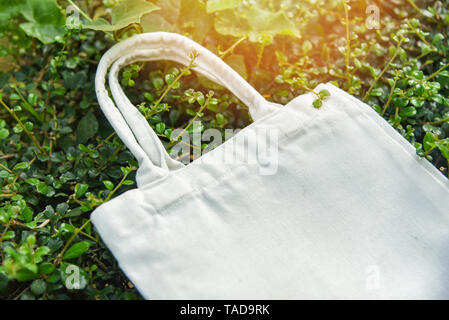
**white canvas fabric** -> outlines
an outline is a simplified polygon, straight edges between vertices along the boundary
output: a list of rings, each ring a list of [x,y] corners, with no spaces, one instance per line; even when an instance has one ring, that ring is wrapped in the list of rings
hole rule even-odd
[[[96,91],[101,108],[119,136],[140,162],[137,177],[138,188],[127,192],[102,205],[91,214],[93,223],[122,269],[144,297],[153,299],[449,299],[449,181],[429,163],[416,155],[414,148],[369,106],[330,84],[320,84],[315,91],[327,89],[331,94],[320,109],[312,108],[313,94],[301,95],[284,107],[268,102],[219,58],[185,37],[168,33],[151,33],[135,36],[114,46],[101,58],[96,77]],[[197,71],[228,88],[249,107],[254,122],[225,143],[186,166],[170,158],[144,118],[125,96],[117,80],[118,69],[134,61],[167,59],[186,64],[193,48],[199,52]],[[243,157],[247,151],[264,145],[262,132],[277,132],[278,152],[257,162],[221,161],[232,153]],[[276,164],[274,172],[260,173],[267,161]],[[115,104],[107,93],[104,81],[110,66],[109,85]]]

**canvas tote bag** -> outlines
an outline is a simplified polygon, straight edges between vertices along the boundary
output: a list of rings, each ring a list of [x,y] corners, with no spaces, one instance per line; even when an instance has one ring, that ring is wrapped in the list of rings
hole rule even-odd
[[[158,32],[138,35],[116,44],[101,58],[96,76],[96,91],[101,108],[118,135],[138,160],[137,187],[98,207],[91,215],[94,225],[123,270],[145,298],[159,299],[449,299],[449,181],[429,163],[416,155],[414,148],[369,106],[330,84],[320,84],[315,91],[327,89],[331,94],[320,109],[313,108],[314,94],[300,95],[284,107],[268,102],[218,57],[189,39],[177,34]],[[145,119],[125,95],[117,79],[120,68],[135,61],[172,60],[187,65],[191,50],[199,52],[195,70],[227,88],[248,106],[254,122],[223,144],[186,166],[170,157]],[[256,150],[258,161],[235,161],[240,155],[244,159],[249,150]],[[272,140],[275,152],[269,152],[267,133],[278,133]],[[105,86],[107,71],[112,100]]]

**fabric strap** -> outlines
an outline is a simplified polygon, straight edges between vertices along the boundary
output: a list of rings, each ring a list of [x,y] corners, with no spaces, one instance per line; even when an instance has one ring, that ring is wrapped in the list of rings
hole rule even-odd
[[[281,105],[266,101],[261,95],[236,72],[210,51],[186,37],[177,34],[162,32],[156,32],[137,35],[120,42],[108,50],[101,59],[97,70],[95,82],[97,98],[106,117],[122,140],[139,162],[139,171],[136,178],[138,185],[142,185],[166,174],[171,170],[177,170],[185,165],[171,158],[166,151],[157,135],[137,108],[129,101],[119,83],[118,75],[121,68],[137,61],[171,60],[186,65],[190,63],[189,53],[196,51],[200,55],[196,58],[194,70],[228,89],[248,106],[251,116],[255,121],[278,109]],[[105,84],[105,78],[110,67],[109,78],[109,85],[114,101],[109,97]]]

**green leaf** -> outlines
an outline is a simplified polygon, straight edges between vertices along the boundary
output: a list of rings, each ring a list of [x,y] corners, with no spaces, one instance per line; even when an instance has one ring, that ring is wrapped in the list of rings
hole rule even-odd
[[[3,234],[2,240],[9,240],[14,238],[15,236],[15,232],[11,230],[9,230]]]
[[[181,7],[181,0],[157,0],[153,3],[160,8],[160,10],[146,14],[141,18],[141,25],[144,32],[168,31],[173,32],[179,31],[177,25]]]
[[[42,274],[47,275],[52,273],[55,269],[54,265],[51,263],[43,263],[39,265],[38,270],[39,268],[39,273]]]
[[[30,167],[28,162],[19,162],[21,163],[17,163],[13,168],[13,171],[25,170],[29,168]]]
[[[90,243],[87,241],[81,241],[83,242],[79,242],[71,246],[65,253],[63,257],[64,260],[73,259],[78,257],[85,253],[89,248],[90,247]]]
[[[99,31],[103,31],[107,32],[109,31],[113,31],[117,30],[116,28],[109,23],[106,19],[102,18],[95,19],[97,20],[87,22],[83,24],[83,27],[90,29]]]
[[[402,117],[400,118],[405,118],[410,117],[416,115],[416,109],[413,107],[408,107],[406,108],[405,108],[398,114]]]
[[[438,147],[438,148],[444,157],[448,160],[449,160],[449,140],[444,141],[444,140],[435,143],[436,147]]]
[[[384,95],[384,90],[381,88],[376,88],[372,90],[370,94],[371,96],[380,97]]]
[[[37,191],[42,194],[46,194],[48,189],[47,185],[43,182],[39,183],[36,187]]]
[[[86,193],[88,189],[88,185],[86,184],[77,184],[75,187],[75,192],[76,198],[80,198],[82,196]]]
[[[38,248],[37,248],[34,253],[36,257],[41,257],[50,253],[50,249],[46,246],[42,246]]]
[[[140,23],[142,16],[156,10],[161,9],[153,3],[142,0],[122,0],[112,9],[111,16],[111,23],[107,22],[106,20],[101,18],[92,22],[84,24],[84,27],[96,30],[107,31],[113,31],[121,29],[131,24],[136,23]]]
[[[435,146],[435,141],[437,140],[437,136],[434,134],[430,132],[427,132],[424,138],[423,142],[423,146],[425,151],[428,151],[434,148]]]
[[[55,42],[62,42],[63,37],[65,33],[65,29],[61,27],[53,25],[43,25],[30,22],[20,24],[20,28],[29,36],[39,39],[42,43],[47,44]]]
[[[39,24],[48,24],[53,25],[64,26],[65,22],[65,18],[61,11],[61,9],[55,0],[27,0],[21,11],[22,14],[26,20]]]
[[[46,282],[40,279],[37,279],[33,281],[30,287],[31,292],[38,296],[42,295],[45,292],[46,288]]]
[[[80,120],[80,121],[77,127],[76,132],[77,139],[79,143],[84,143],[91,138],[97,133],[98,129],[98,123],[97,119],[94,114],[90,111]]]
[[[20,24],[20,28],[29,36],[34,37],[46,44],[58,41],[60,43],[65,33],[65,18],[61,11],[61,9],[55,0],[27,0],[25,5],[21,8],[21,13],[28,22]]]
[[[166,127],[165,124],[166,123],[160,122],[156,124],[156,129],[157,133],[162,134],[164,133]]]
[[[206,35],[210,30],[212,26],[213,21],[211,16],[207,14],[206,9],[206,5],[202,1],[198,0],[181,0],[181,5],[180,16],[185,23],[181,24],[180,32],[186,34],[190,35],[193,40],[199,43],[202,43]]]
[[[20,269],[15,275],[15,277],[18,281],[23,282],[35,279],[38,275],[36,270],[34,269],[37,269],[36,265],[29,264],[25,266],[25,268]]]
[[[320,91],[319,94],[320,98],[322,99],[326,99],[330,96],[330,92],[328,90],[324,89]]]
[[[106,180],[104,181],[103,182],[103,183],[108,190],[113,190],[114,186],[114,185],[111,181],[107,180]]]
[[[123,185],[133,185],[134,183],[134,181],[130,180],[125,180],[124,182],[123,180]]]
[[[6,128],[1,128],[0,131],[0,139],[4,139],[8,137],[9,135],[9,130]]]
[[[224,10],[229,9],[233,9],[239,6],[242,1],[243,0],[207,0],[207,13],[212,13],[212,12]]]
[[[236,13],[235,10],[227,10],[219,12],[215,21],[215,28],[217,32],[226,35],[230,35],[238,37],[248,36],[251,42],[259,42],[269,44],[273,42],[273,40],[276,35],[289,35],[293,37],[300,38],[300,33],[293,22],[288,17],[284,11],[278,11],[274,12],[263,9],[256,5]],[[240,15],[245,18],[246,19],[241,19]]]
[[[321,99],[315,99],[313,102],[313,106],[318,109],[319,108],[321,108],[323,103]]]

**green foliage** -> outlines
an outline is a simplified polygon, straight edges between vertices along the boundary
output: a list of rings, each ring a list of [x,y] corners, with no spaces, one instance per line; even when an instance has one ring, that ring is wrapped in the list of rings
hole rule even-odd
[[[91,22],[86,23],[85,26],[89,28],[94,30],[111,31],[119,30],[132,24],[136,23],[140,23],[141,17],[146,14],[159,9],[157,6],[144,0],[129,0],[120,2],[112,8],[111,13],[111,24],[106,20],[102,18],[96,20]]]
[[[269,100],[284,104],[302,93],[311,92],[317,97],[310,108],[320,108],[329,96],[328,90],[312,91],[318,83],[329,81],[364,100],[415,146],[419,155],[425,157],[447,175],[449,154],[449,47],[448,36],[449,14],[447,1],[421,1],[419,12],[407,0],[375,1],[382,13],[378,29],[367,29],[365,1],[319,0],[313,1],[263,0],[251,5],[249,1],[181,0],[107,0],[74,1],[81,10],[82,30],[65,27],[64,7],[73,1],[37,0],[0,0],[0,67],[5,72],[0,72],[0,299],[139,299],[135,289],[122,273],[90,223],[89,217],[92,210],[116,196],[133,188],[137,162],[118,138],[99,109],[94,90],[94,76],[99,59],[107,48],[135,33],[161,30],[182,33],[203,44],[222,58]],[[191,160],[216,146],[216,142],[203,141],[192,146],[192,154],[174,154],[173,147],[183,133],[193,134],[195,119],[200,131],[215,127],[225,135],[225,129],[246,127],[251,121],[246,106],[222,87],[191,71],[197,56],[192,52],[189,67],[165,61],[132,64],[121,71],[120,80],[128,96],[148,121],[172,156],[180,160]]]

